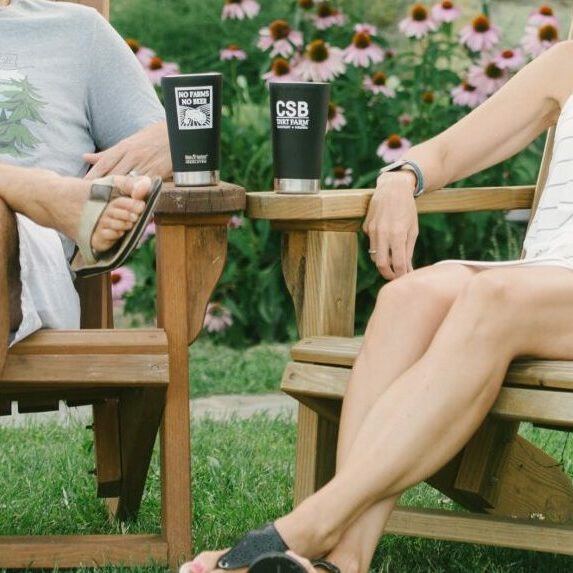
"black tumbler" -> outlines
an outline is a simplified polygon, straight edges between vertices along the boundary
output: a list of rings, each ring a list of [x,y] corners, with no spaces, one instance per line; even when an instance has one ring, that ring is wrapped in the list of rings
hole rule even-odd
[[[274,175],[274,190],[280,193],[318,193],[320,189],[321,174],[330,95],[330,83],[271,82],[269,86],[270,94]]]
[[[192,186],[215,185],[220,181],[219,169],[222,77],[220,73],[204,73],[167,76],[162,78],[162,85],[173,168],[173,178],[176,186]]]

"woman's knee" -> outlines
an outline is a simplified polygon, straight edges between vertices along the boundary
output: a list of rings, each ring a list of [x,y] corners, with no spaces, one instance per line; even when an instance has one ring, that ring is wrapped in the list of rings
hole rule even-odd
[[[441,306],[449,307],[465,284],[471,277],[471,272],[467,268],[461,268],[457,265],[437,266],[425,267],[403,276],[388,283],[379,291],[376,302],[375,313],[383,313],[387,308],[398,309],[402,312],[409,309],[420,311],[424,307],[435,309]]]
[[[517,299],[514,286],[505,272],[496,270],[481,271],[473,277],[464,287],[457,298],[452,310],[452,319],[463,322],[465,332],[473,338],[482,337],[491,341],[493,336],[507,336],[508,330],[511,326],[511,319],[512,313],[517,311]]]

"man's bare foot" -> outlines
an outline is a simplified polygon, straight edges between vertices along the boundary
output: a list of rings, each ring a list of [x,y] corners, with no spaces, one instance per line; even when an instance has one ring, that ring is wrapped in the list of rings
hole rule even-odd
[[[151,179],[147,177],[136,177],[115,175],[114,184],[125,196],[114,199],[105,209],[92,235],[91,244],[94,251],[104,252],[110,249],[127,232],[132,229],[145,207],[145,200],[151,188]],[[56,228],[75,241],[78,237],[81,213],[89,194],[92,183],[91,181],[69,178],[63,187],[59,196],[58,200],[68,206],[62,211],[62,203],[53,205],[53,215],[57,222]]]

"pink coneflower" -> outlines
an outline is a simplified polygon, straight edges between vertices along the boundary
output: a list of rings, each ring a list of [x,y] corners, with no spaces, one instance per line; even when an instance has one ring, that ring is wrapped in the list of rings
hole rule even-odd
[[[522,50],[518,49],[509,49],[499,52],[494,58],[494,62],[498,68],[503,69],[508,69],[514,71],[520,69],[525,63],[525,58]]]
[[[383,61],[384,57],[384,51],[377,45],[372,43],[371,36],[366,32],[356,32],[351,43],[344,51],[344,61],[357,67],[368,67],[372,63],[379,63]]]
[[[286,58],[292,54],[295,49],[303,45],[303,38],[302,33],[291,29],[287,21],[283,20],[276,20],[267,27],[260,29],[259,34],[259,40],[257,45],[261,50],[265,51],[272,48],[270,55],[272,57],[279,55]]]
[[[486,95],[490,95],[496,91],[506,83],[509,78],[508,70],[499,68],[495,62],[488,58],[482,58],[481,62],[477,65],[471,67],[468,73],[468,82]]]
[[[443,0],[433,6],[431,11],[432,17],[436,22],[441,23],[449,23],[453,22],[458,19],[461,14],[461,11],[455,7],[453,2],[449,0]]]
[[[160,85],[162,77],[179,73],[179,67],[177,63],[173,62],[165,62],[157,56],[154,56],[150,61],[146,70],[147,76],[154,85]]]
[[[499,42],[499,28],[489,22],[489,18],[482,14],[473,19],[471,24],[464,26],[460,32],[460,42],[472,51],[477,52],[488,50]]]
[[[123,266],[115,269],[111,272],[112,299],[115,301],[120,301],[126,293],[132,290],[135,285],[136,279],[135,274],[128,266]]]
[[[363,82],[363,86],[365,90],[377,94],[382,94],[388,97],[396,97],[396,91],[387,85],[387,77],[385,73],[381,71],[378,71],[371,75],[365,76]]]
[[[377,27],[371,24],[367,23],[360,23],[355,25],[353,29],[355,33],[365,32],[371,36],[377,36],[378,32],[378,31]]]
[[[433,20],[427,7],[422,4],[414,4],[410,8],[408,17],[400,21],[399,28],[407,37],[419,39],[426,36],[429,33],[437,30],[438,24]]]
[[[255,0],[225,0],[225,2],[222,13],[222,19],[237,19],[242,20],[246,18],[252,19],[260,12],[260,4]]]
[[[270,70],[261,77],[268,82],[275,81],[273,82],[280,81],[286,82],[293,81],[300,81],[300,77],[296,71],[296,70],[286,59],[279,57],[274,60]]]
[[[315,27],[320,30],[325,30],[333,26],[342,26],[346,21],[346,17],[339,9],[332,6],[329,2],[325,1],[319,3],[317,7],[317,13],[312,17]]]
[[[398,160],[402,155],[412,147],[411,143],[408,139],[401,137],[397,134],[392,134],[379,145],[376,154],[387,163],[391,163]]]
[[[331,130],[337,131],[341,131],[343,127],[347,125],[347,121],[344,114],[344,108],[341,107],[330,101],[328,109],[327,131]]]
[[[295,71],[302,79],[307,80],[321,82],[329,82],[345,72],[346,66],[343,61],[343,51],[338,48],[331,47],[321,39],[313,40],[307,47],[303,58],[296,67]]]
[[[541,5],[538,9],[533,11],[528,18],[527,24],[537,27],[549,24],[557,28],[559,27],[559,21],[555,16],[553,10],[550,6],[546,5]]]
[[[537,28],[535,27],[530,27],[526,28],[525,34],[521,42],[524,49],[527,54],[534,58],[538,56],[559,41],[559,32],[558,28],[550,24],[546,24]]]
[[[233,324],[232,316],[229,310],[220,303],[209,303],[206,310],[206,314],[204,320],[204,328],[209,332],[221,332]]]
[[[312,9],[315,5],[314,0],[298,0],[298,6],[303,9],[306,10]]]
[[[245,51],[241,49],[238,45],[230,44],[225,48],[220,51],[220,61],[239,60],[241,61],[246,59],[247,55]]]
[[[474,108],[484,102],[487,98],[487,94],[484,93],[471,84],[464,80],[460,85],[452,89],[451,93],[453,101],[456,105]]]
[[[398,119],[399,123],[403,126],[407,126],[411,124],[413,120],[413,119],[412,115],[405,113],[401,115],[400,115]]]
[[[346,168],[342,166],[335,166],[332,172],[332,176],[327,176],[325,179],[325,184],[332,187],[336,188],[343,187],[347,187],[351,185],[353,180],[352,176],[353,170],[352,168]]]
[[[150,60],[155,56],[155,52],[152,49],[142,46],[138,40],[132,39],[127,39],[126,41],[128,45],[137,58],[144,67],[148,67]]]
[[[237,229],[243,226],[243,218],[239,215],[232,215],[227,225],[229,229]]]

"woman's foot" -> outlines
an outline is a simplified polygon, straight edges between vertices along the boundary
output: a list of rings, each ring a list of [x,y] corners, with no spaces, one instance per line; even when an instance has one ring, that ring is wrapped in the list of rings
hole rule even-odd
[[[227,550],[221,551],[207,551],[201,553],[191,561],[181,566],[179,573],[227,573],[229,572],[217,568],[217,563],[219,559]],[[301,563],[302,566],[307,573],[323,573],[323,569],[316,569],[307,558],[299,556],[292,551],[287,551],[286,553]],[[249,569],[247,568],[233,570],[233,573],[246,573]]]

